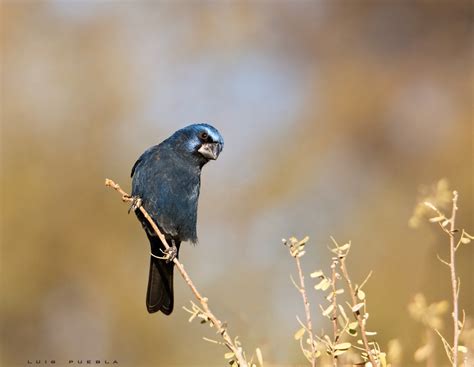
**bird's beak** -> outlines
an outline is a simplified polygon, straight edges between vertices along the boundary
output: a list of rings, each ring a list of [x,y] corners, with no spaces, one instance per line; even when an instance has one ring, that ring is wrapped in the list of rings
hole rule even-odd
[[[222,149],[222,147],[220,143],[204,143],[198,150],[204,157],[210,160],[216,160],[218,157]]]

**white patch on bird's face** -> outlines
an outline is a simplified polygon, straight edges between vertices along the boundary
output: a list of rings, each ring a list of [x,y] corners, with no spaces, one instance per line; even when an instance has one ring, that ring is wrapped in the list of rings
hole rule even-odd
[[[224,143],[222,138],[218,132],[214,129],[208,128],[206,128],[206,131],[210,137],[211,137],[213,142],[219,143],[223,146]]]
[[[192,138],[186,141],[185,145],[188,151],[192,152],[198,149],[198,147],[202,144],[197,136],[193,136]]]
[[[222,138],[218,131],[210,125],[204,124],[194,124],[196,125],[191,125],[186,128],[192,130],[191,135],[188,135],[189,139],[185,142],[186,149],[190,151],[195,151],[201,146],[203,142],[201,140],[199,136],[205,132],[212,140],[212,142],[220,143],[222,147],[224,143]]]

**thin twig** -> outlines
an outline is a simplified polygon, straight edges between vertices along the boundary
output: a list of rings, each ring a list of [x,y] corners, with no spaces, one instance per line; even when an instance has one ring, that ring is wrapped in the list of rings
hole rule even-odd
[[[372,353],[370,347],[367,337],[366,333],[365,322],[360,313],[360,311],[355,311],[357,312],[353,312],[358,322],[361,332],[361,336],[367,356],[373,367],[378,366]],[[358,303],[356,297],[355,291],[351,281],[346,267],[345,260],[345,256],[340,256],[339,263],[340,268],[343,275],[348,285],[352,300],[352,308]]]
[[[449,267],[451,266],[450,263],[449,263],[441,258],[438,253],[437,256],[436,254],[438,260],[445,265]]]
[[[213,325],[215,326],[218,332],[222,337],[227,348],[233,352],[240,367],[248,367],[248,363],[245,358],[241,347],[238,347],[228,333],[225,326],[211,311],[208,305],[208,299],[200,294],[191,279],[176,256],[173,260],[176,267],[194,295],[201,305],[205,314]],[[166,241],[165,237],[161,232],[156,224],[145,209],[140,205],[138,208],[148,221],[166,249],[170,248]],[[133,198],[129,194],[122,190],[120,186],[110,179],[105,179],[105,186],[113,188],[122,195],[122,201],[127,202],[132,202]]]
[[[339,340],[340,334],[338,328],[338,320],[337,322],[338,313],[336,287],[336,266],[338,261],[334,260],[331,266],[332,274],[331,280],[332,290],[332,302],[333,308],[332,312],[333,334],[333,345],[337,345]],[[338,367],[338,356],[333,353],[332,355],[333,365],[334,367]]]
[[[300,282],[300,286],[298,288],[302,296],[305,310],[307,327],[307,331],[308,331],[311,348],[311,366],[314,367],[316,366],[316,355],[317,351],[313,336],[310,306],[307,296],[304,281],[304,277],[301,265],[299,256],[295,256],[298,272]]]
[[[459,325],[458,297],[459,292],[455,266],[455,251],[456,245],[454,236],[455,226],[455,222],[457,209],[458,192],[454,190],[453,197],[452,214],[450,220],[450,263],[451,283],[452,287],[453,307],[454,338],[453,345],[453,366],[456,367],[458,360],[458,352],[459,336],[460,332]]]

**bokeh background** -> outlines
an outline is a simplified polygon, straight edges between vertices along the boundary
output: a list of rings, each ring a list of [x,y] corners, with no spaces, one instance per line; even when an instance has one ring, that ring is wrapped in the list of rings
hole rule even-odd
[[[171,317],[147,314],[144,301],[148,271],[148,243],[140,226],[116,194],[102,185],[106,176],[130,190],[130,168],[143,151],[188,123],[206,121],[216,125],[226,140],[222,156],[204,168],[198,221],[199,245],[182,247],[182,261],[215,310],[249,351],[259,345],[269,365],[294,365],[305,362],[292,335],[299,328],[294,315],[304,316],[302,303],[289,278],[295,267],[280,239],[291,235],[312,237],[302,264],[308,272],[330,266],[329,236],[354,243],[349,265],[354,280],[361,281],[370,269],[374,273],[366,287],[372,328],[383,350],[396,337],[403,347],[403,366],[415,366],[413,351],[423,343],[424,331],[406,310],[415,293],[422,291],[430,303],[450,297],[449,272],[435,257],[447,255],[447,240],[434,225],[424,224],[415,230],[408,226],[420,185],[430,184],[445,176],[460,193],[459,227],[473,228],[473,45],[473,6],[471,1],[175,1],[30,1],[2,1],[1,30],[2,95],[1,152],[2,203],[1,252],[1,366],[23,366],[28,359],[65,361],[83,359],[118,360],[121,366],[224,366],[224,350],[201,339],[215,336],[206,326],[187,322],[188,316],[181,308],[192,296],[180,277],[175,277],[176,307]],[[462,278],[461,303],[467,314],[474,315],[473,246],[464,246],[459,255],[458,270]],[[316,309],[323,296],[311,292],[316,328],[329,328]],[[446,365],[441,353],[437,365]]]

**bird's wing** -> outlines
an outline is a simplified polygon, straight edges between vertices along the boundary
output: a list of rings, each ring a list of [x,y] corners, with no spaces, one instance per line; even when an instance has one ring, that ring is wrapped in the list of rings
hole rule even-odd
[[[131,176],[132,178],[136,170],[140,164],[148,159],[149,157],[154,155],[158,153],[159,147],[158,145],[155,145],[146,150],[138,159],[133,166],[131,172]]]
[[[134,163],[134,164],[132,168],[130,177],[134,177],[133,176],[135,172],[135,170],[140,163],[141,163],[143,155]]]

